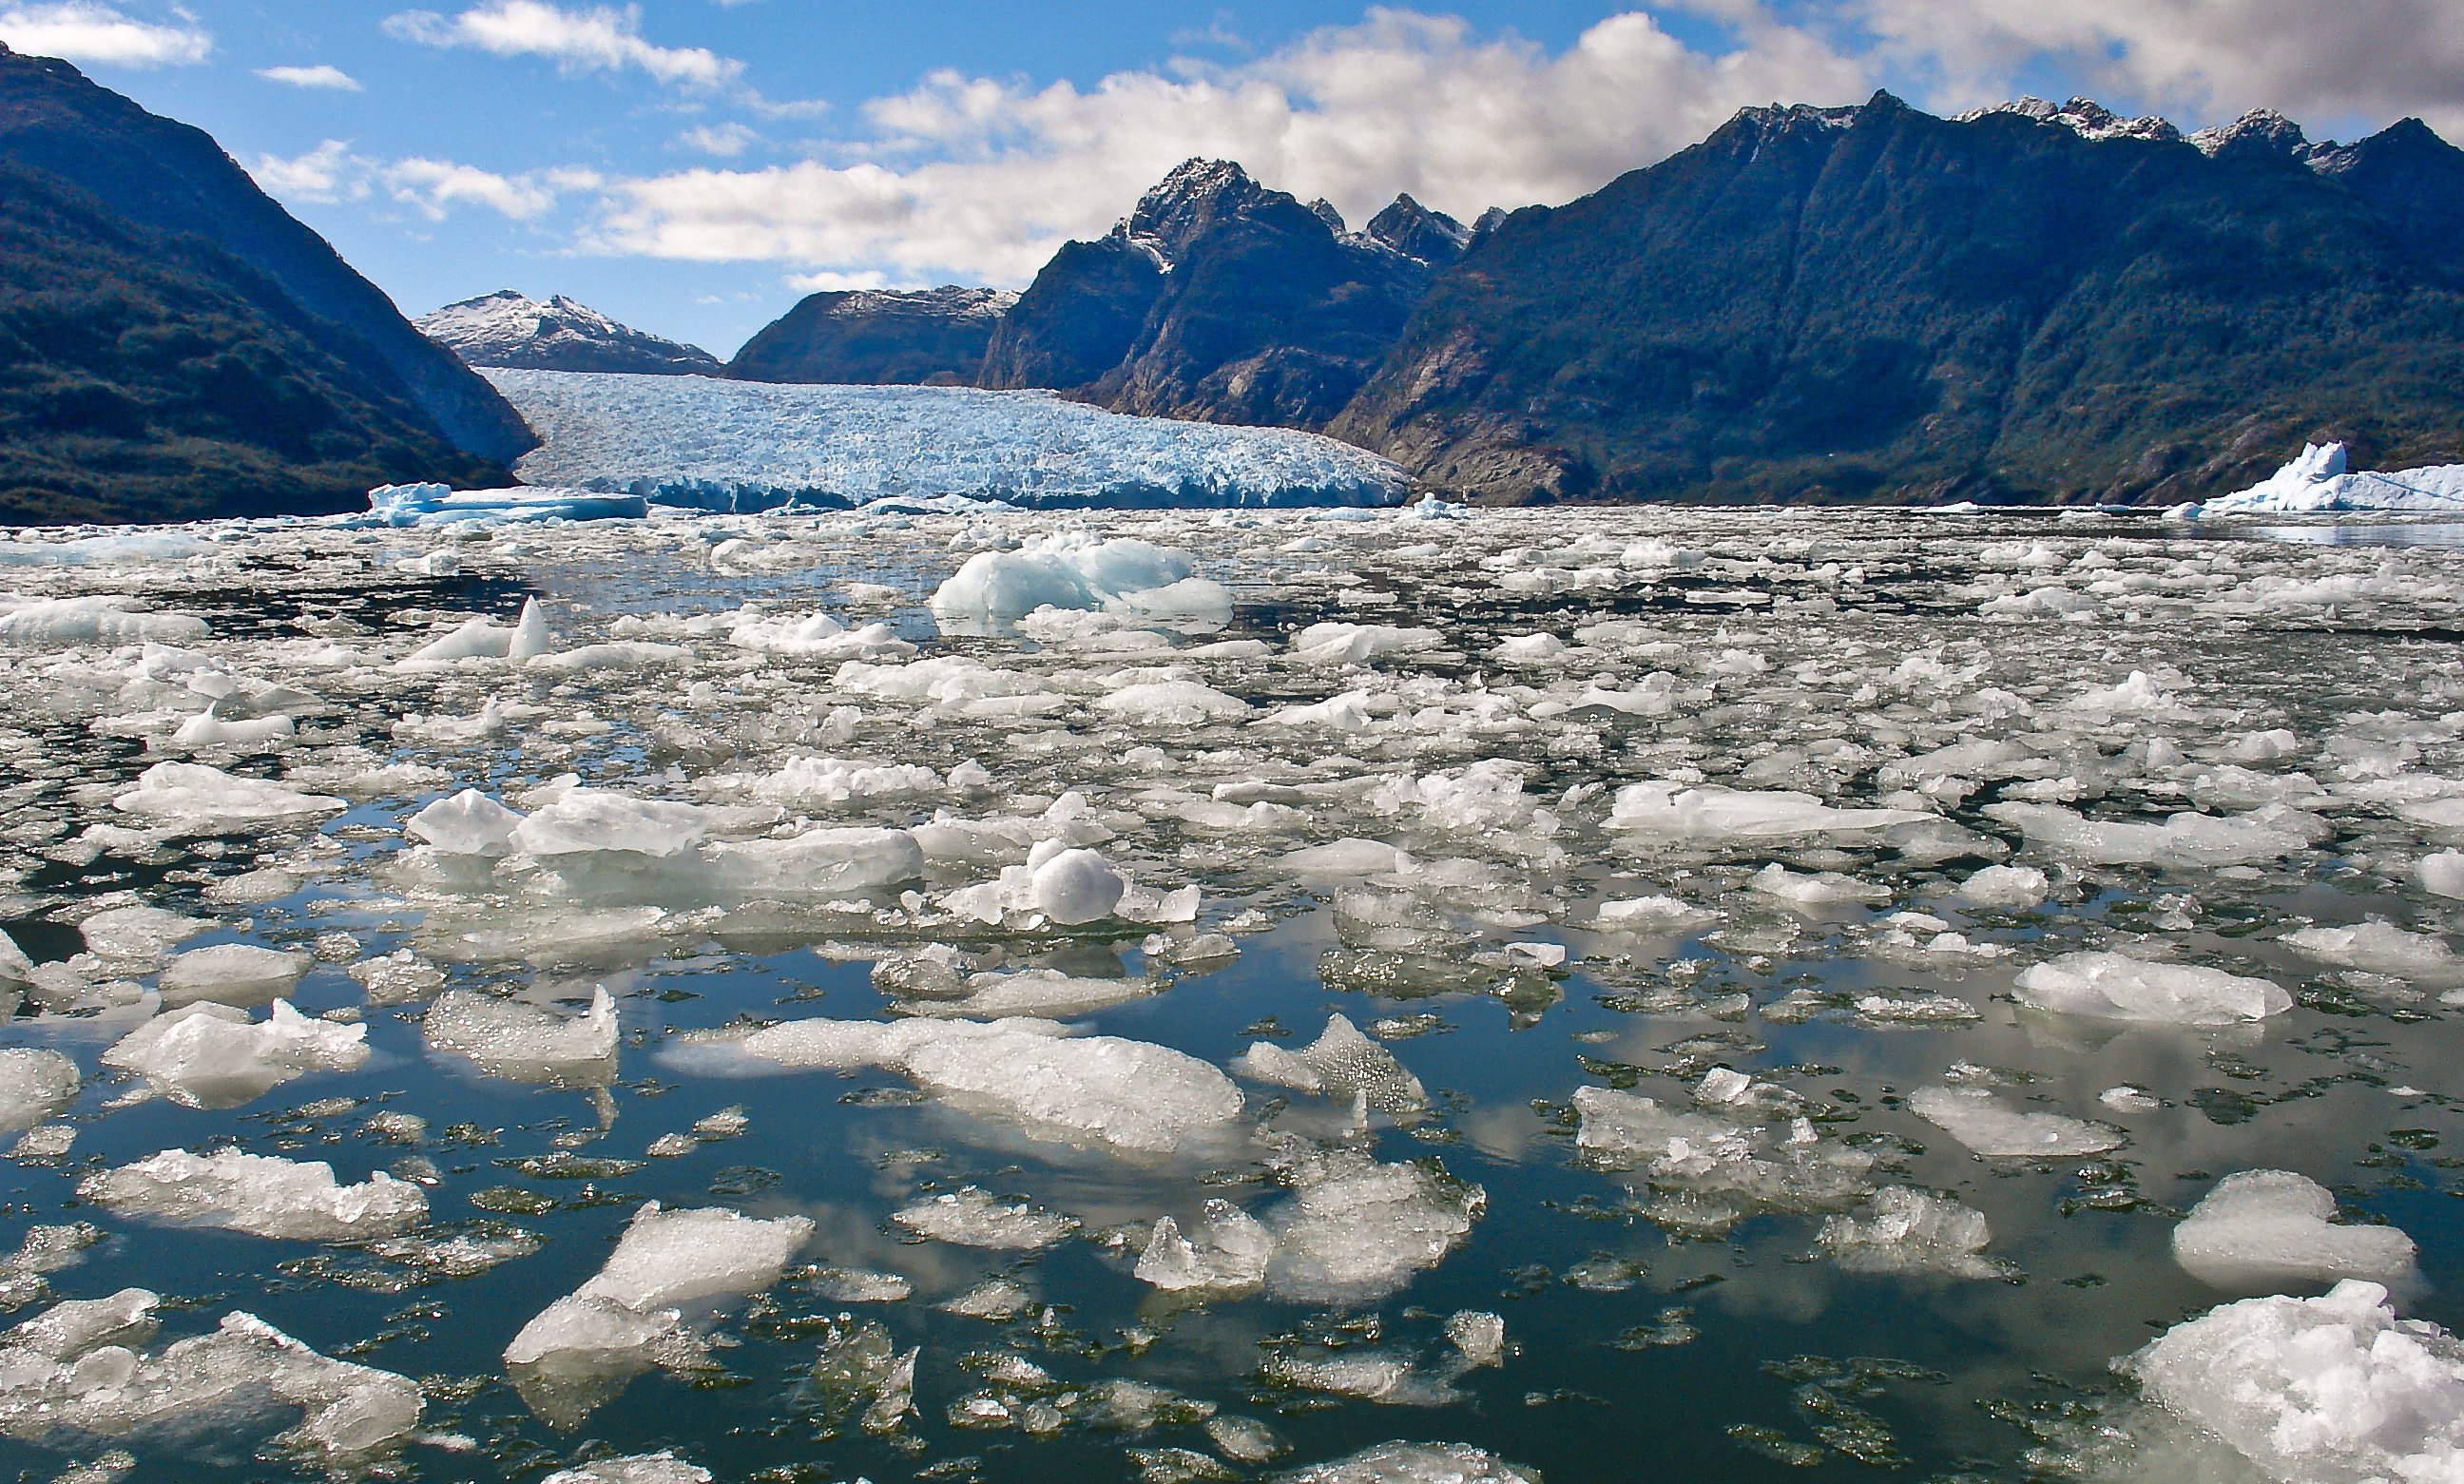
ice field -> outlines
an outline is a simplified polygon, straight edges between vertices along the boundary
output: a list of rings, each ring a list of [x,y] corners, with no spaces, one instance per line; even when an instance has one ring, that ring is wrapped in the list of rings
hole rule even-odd
[[[1702,510],[784,514],[569,521],[421,498],[446,523],[270,522],[0,541],[0,996],[17,1008],[0,1046],[0,1469],[31,1480],[1023,1481],[2008,1480],[2431,1481],[2464,1477],[2464,1230],[2454,1216],[2464,1007],[2464,550],[2443,523]]]

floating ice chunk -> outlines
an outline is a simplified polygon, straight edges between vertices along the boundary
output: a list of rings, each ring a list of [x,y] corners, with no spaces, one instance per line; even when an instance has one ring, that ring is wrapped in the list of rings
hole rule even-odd
[[[1633,836],[1666,842],[1754,842],[1801,837],[1851,841],[1872,839],[1894,828],[1935,823],[1936,815],[1902,808],[1837,808],[1807,793],[1785,790],[1756,791],[1662,782],[1645,782],[1625,786],[1616,794],[1606,828]]]
[[[2189,1026],[2217,1026],[2251,1022],[2283,1012],[2292,1007],[2292,997],[2274,982],[2199,966],[2154,963],[2113,952],[2091,951],[2069,954],[2032,967],[2018,975],[2015,987],[2021,1002],[2039,1008],[2092,1017]]]
[[[1434,1163],[1388,1165],[1353,1151],[1335,1150],[1309,1157],[1292,1171],[1295,1194],[1270,1210],[1265,1221],[1276,1241],[1267,1274],[1268,1289],[1279,1296],[1311,1303],[1368,1302],[1400,1290],[1415,1272],[1436,1265],[1469,1230],[1485,1207],[1485,1192],[1453,1178]]]
[[[187,643],[205,637],[209,628],[204,620],[182,613],[154,611],[145,601],[126,595],[89,595],[15,603],[0,613],[0,643],[53,648],[81,645],[127,646],[143,642]]]
[[[2344,443],[2305,444],[2303,451],[2255,485],[2188,507],[2185,514],[2213,516],[2326,514],[2356,511],[2454,512],[2464,509],[2464,465],[2431,466],[2392,473],[2349,471]]]
[[[2451,851],[2431,853],[2416,863],[2416,875],[2428,890],[2438,896],[2454,899],[2464,899],[2464,851]]]
[[[903,1002],[901,1008],[910,1014],[948,1018],[997,1019],[1015,1016],[1043,1017],[1082,1015],[1155,993],[1160,986],[1151,979],[1097,979],[1074,977],[1049,968],[975,975],[965,981],[965,995],[956,999],[915,999]]]
[[[1975,905],[2019,911],[2036,908],[2048,898],[2051,883],[2044,872],[2028,866],[1994,865],[1978,870],[1959,884],[1954,895],[1962,901]]]
[[[220,715],[218,702],[187,720],[175,729],[169,741],[172,747],[190,750],[220,746],[252,747],[295,735],[295,723],[289,716],[229,720]]]
[[[182,1105],[198,1108],[229,1108],[250,1101],[276,1085],[311,1072],[355,1070],[368,1055],[365,1026],[336,1024],[300,1015],[288,1001],[275,1000],[266,1022],[253,1022],[245,1011],[217,1004],[198,1004],[165,1012],[137,1028],[102,1053],[102,1064],[143,1075],[158,1093]]]
[[[411,669],[443,666],[473,658],[507,658],[510,654],[516,632],[486,618],[473,618],[412,652],[400,662],[399,668]]]
[[[637,1210],[600,1273],[538,1315],[515,1338],[503,1354],[528,1402],[551,1418],[583,1415],[651,1364],[688,1363],[702,1352],[685,1326],[678,1305],[764,1290],[776,1283],[790,1259],[810,1239],[815,1224],[803,1215],[758,1220],[722,1207],[669,1210],[653,1200]]]
[[[1079,1229],[1075,1218],[1023,1204],[1007,1206],[977,1186],[927,1198],[892,1212],[891,1221],[921,1237],[965,1247],[1013,1251],[1032,1251],[1055,1245]]]
[[[1370,840],[1348,837],[1318,846],[1307,847],[1287,853],[1279,863],[1284,872],[1296,876],[1328,878],[1375,876],[1394,874],[1405,868],[1411,858],[1397,847]]]
[[[1266,1041],[1255,1042],[1234,1066],[1244,1074],[1275,1084],[1341,1098],[1362,1097],[1368,1107],[1392,1115],[1411,1115],[1425,1111],[1427,1100],[1423,1087],[1388,1050],[1364,1036],[1348,1018],[1336,1013],[1314,1043],[1294,1052]]]
[[[2127,821],[2090,821],[2073,809],[2052,805],[2006,802],[1985,806],[1985,814],[2020,830],[2031,846],[2090,864],[2152,864],[2179,869],[2210,868],[2275,860],[2295,853],[2330,831],[2317,817],[2277,804],[2243,816],[2220,816],[2189,811],[2175,813],[2163,825]]]
[[[79,922],[79,933],[88,950],[121,969],[135,971],[135,966],[157,963],[169,948],[213,925],[210,921],[151,907],[133,906],[108,909]]]
[[[914,836],[905,830],[852,827],[813,829],[786,838],[715,843],[704,850],[716,881],[732,891],[748,895],[834,897],[890,886],[923,875],[925,860]]]
[[[2118,1149],[2125,1141],[2121,1132],[2108,1126],[2045,1112],[2019,1113],[2006,1107],[1987,1089],[1976,1087],[1928,1087],[1916,1090],[1907,1096],[1907,1107],[1913,1114],[1941,1128],[1972,1152],[1991,1157],[2083,1157]]]
[[[2402,1231],[2390,1227],[2336,1225],[2336,1200],[2322,1185],[2296,1173],[2278,1170],[2245,1170],[2224,1177],[2173,1230],[2174,1258],[2192,1275],[2217,1288],[2255,1289],[2285,1283],[2349,1278],[2401,1278],[2412,1271],[2415,1244]]]
[[[157,983],[166,1007],[205,1000],[232,1004],[259,1003],[288,989],[307,969],[313,960],[305,953],[275,950],[249,944],[221,944],[184,951],[172,957],[162,970]]]
[[[601,1459],[548,1475],[541,1484],[712,1484],[713,1474],[707,1470],[676,1458],[671,1451]]]
[[[1761,1121],[1736,1121],[1726,1113],[1683,1112],[1665,1107],[1651,1097],[1596,1086],[1576,1090],[1573,1101],[1578,1117],[1576,1144],[1595,1163],[1639,1171],[1653,1185],[1706,1198],[1697,1215],[1716,1226],[1736,1219],[1749,1207],[1797,1210],[1835,1208],[1864,1194],[1872,1159],[1860,1151],[1821,1138],[1809,1120],[1799,1116],[1789,1124],[1784,1137]],[[1705,1101],[1726,1100],[1741,1108],[1764,1102],[1753,1084],[1705,1077]]]
[[[1263,1224],[1227,1201],[1217,1199],[1206,1202],[1204,1226],[1192,1236],[1185,1236],[1170,1215],[1158,1219],[1133,1273],[1139,1280],[1165,1292],[1246,1293],[1263,1284],[1274,1248],[1274,1237]]]
[[[1051,1024],[1013,1019],[989,1023],[960,1020],[913,1020],[890,1023],[815,1020],[783,1023],[756,1032],[741,1044],[745,1053],[793,1066],[847,1068],[879,1064],[899,1071],[945,1102],[967,1111],[1014,1122],[1031,1137],[1135,1153],[1165,1153],[1214,1132],[1237,1119],[1243,1104],[1238,1088],[1214,1066],[1163,1046],[1113,1037],[1058,1038]]]
[[[1657,896],[1604,901],[1596,908],[1595,925],[1601,932],[1650,933],[1675,933],[1718,920],[1718,915],[1674,897]]]
[[[893,764],[818,756],[789,758],[776,772],[751,778],[750,789],[759,796],[802,808],[832,808],[841,805],[938,793],[944,788],[944,779],[931,768],[918,764]]]
[[[108,1436],[229,1417],[267,1406],[297,1406],[303,1420],[281,1440],[340,1462],[375,1452],[409,1435],[425,1407],[419,1385],[403,1376],[325,1358],[253,1316],[236,1312],[227,1315],[213,1333],[177,1341],[152,1357],[143,1356],[79,1322],[84,1335],[32,1337],[22,1327],[0,1351],[0,1432],[36,1439],[57,1428]],[[132,1289],[100,1303],[116,1306],[103,1320],[121,1319],[121,1334],[132,1343],[151,1328],[150,1294]],[[51,1354],[26,1339],[59,1340],[63,1354]]]
[[[422,1189],[379,1171],[358,1185],[338,1185],[331,1165],[222,1150],[207,1157],[177,1148],[84,1178],[77,1186],[78,1196],[130,1215],[232,1229],[262,1236],[314,1241],[343,1241],[396,1233],[423,1222],[428,1208]]]
[[[874,622],[850,630],[827,614],[815,613],[799,617],[761,618],[748,614],[741,617],[729,636],[737,647],[760,653],[805,659],[873,660],[903,658],[916,653],[916,645],[897,637],[887,623]]]
[[[1107,695],[1094,702],[1094,709],[1113,719],[1144,726],[1188,728],[1213,721],[1233,720],[1247,717],[1253,709],[1246,702],[1195,680],[1167,680],[1129,685]]]
[[[301,792],[261,780],[235,776],[202,764],[162,763],[140,774],[137,787],[114,798],[114,808],[185,826],[200,827],[218,832],[245,832],[247,827],[307,820],[340,812],[348,807],[342,798]]]
[[[0,1135],[28,1129],[59,1112],[75,1099],[81,1083],[76,1063],[61,1052],[40,1049],[12,1048],[0,1051]]]
[[[1434,629],[1323,621],[1301,630],[1289,640],[1292,658],[1309,664],[1363,664],[1377,657],[1420,654],[1442,648],[1444,636]]]
[[[618,640],[584,646],[570,650],[534,654],[524,662],[525,669],[559,674],[570,674],[662,667],[692,663],[693,652],[686,646],[628,640]]]
[[[507,836],[515,848],[539,856],[598,852],[625,852],[662,859],[680,854],[697,845],[715,826],[714,811],[691,804],[641,799],[619,791],[574,787],[518,822]]]
[[[2284,934],[2280,941],[2304,955],[2323,962],[2401,978],[2445,978],[2454,973],[2458,967],[2456,957],[2444,939],[2432,934],[2409,932],[2375,918],[2352,928],[2311,927]]]
[[[1047,850],[1040,845],[1041,861],[1030,856],[1029,894],[1034,909],[1057,923],[1080,924],[1110,917],[1120,903],[1127,885],[1101,853],[1084,849]]]
[[[5,931],[0,931],[0,986],[23,986],[33,981],[35,966],[15,941]]]
[[[1437,1445],[1396,1441],[1377,1445],[1338,1460],[1305,1467],[1276,1476],[1275,1484],[1538,1484],[1538,1476],[1466,1444]]]
[[[648,503],[641,496],[539,486],[458,492],[437,482],[380,485],[369,492],[368,522],[385,526],[496,525],[560,521],[640,520],[648,515]]]
[[[2455,1477],[2464,1465],[2464,1346],[2433,1323],[2397,1318],[2382,1285],[2347,1278],[2320,1297],[2264,1296],[2227,1303],[2177,1325],[2116,1365],[2138,1380],[2147,1398],[2245,1455],[2270,1477],[2289,1484],[2346,1484],[2396,1480],[2425,1484]]]
[[[595,990],[588,1010],[579,1017],[566,1017],[542,1008],[475,990],[454,989],[438,996],[426,1012],[423,1031],[429,1046],[469,1057],[489,1074],[527,1082],[554,1082],[579,1085],[605,1082],[616,1064],[619,1025],[612,999],[604,986]]]
[[[1746,882],[1750,890],[1802,906],[1830,906],[1847,904],[1875,904],[1889,901],[1891,894],[1889,888],[1830,872],[1809,875],[1796,873],[1776,862],[1765,866]]]
[[[405,833],[425,842],[446,854],[495,857],[511,852],[516,831],[525,817],[473,787],[429,804],[405,823]]]
[[[1138,609],[1140,597],[1155,593],[1158,607],[1180,614],[1199,610],[1218,627],[1229,617],[1229,598],[1219,586],[1193,577],[1193,560],[1187,552],[1134,539],[1100,540],[1084,531],[1070,530],[1031,539],[1017,551],[978,551],[930,596],[926,606],[946,631],[966,631],[1011,625],[1036,609]]]
[[[1937,1272],[1969,1279],[2001,1276],[2003,1269],[1982,1255],[1991,1238],[1986,1216],[1962,1203],[1907,1186],[1887,1186],[1874,1193],[1868,1216],[1834,1216],[1826,1219],[1817,1237],[1822,1249],[1847,1269],[1871,1272]]]

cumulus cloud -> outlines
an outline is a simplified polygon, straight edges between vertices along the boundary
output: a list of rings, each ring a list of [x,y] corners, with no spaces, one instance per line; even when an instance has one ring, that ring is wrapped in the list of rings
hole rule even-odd
[[[571,72],[643,72],[663,84],[711,90],[735,81],[744,64],[699,47],[662,47],[646,40],[640,33],[641,13],[639,6],[567,8],[534,0],[493,0],[450,16],[427,10],[400,12],[384,21],[385,32],[398,38],[433,47],[476,49],[501,57],[539,56]]]
[[[362,90],[362,84],[348,74],[329,64],[311,66],[275,66],[257,70],[256,76],[276,82],[302,88],[358,92]]]
[[[1099,233],[1146,187],[1194,154],[1238,159],[1265,182],[1307,198],[1324,195],[1356,222],[1401,191],[1465,217],[1490,206],[1562,201],[1700,138],[1741,105],[1782,100],[1851,100],[1872,85],[1866,64],[1748,0],[1723,0],[1733,46],[1716,53],[1689,48],[1643,11],[1610,16],[1558,54],[1513,36],[1484,36],[1460,18],[1375,8],[1359,24],[1315,30],[1274,51],[1222,65],[1182,57],[1163,70],[1118,73],[1086,88],[935,72],[912,90],[864,105],[872,137],[823,152],[848,164],[810,161],[759,170],[693,169],[618,185],[597,237],[605,249],[681,258],[781,260],[813,270],[1016,283],[1031,276],[1063,238]]]
[[[1886,58],[1907,66],[1930,83],[1929,96],[1946,106],[1996,101],[2013,74],[2027,67],[2066,77],[2077,91],[2102,94],[2193,122],[2221,122],[2255,107],[2273,107],[2297,118],[2386,121],[2418,113],[2452,138],[2464,136],[2464,27],[2453,0],[1860,0],[1863,19]]]
[[[460,207],[478,207],[516,220],[534,220],[547,214],[565,194],[595,190],[606,184],[597,172],[567,166],[508,175],[455,162],[415,156],[385,160],[357,154],[347,142],[328,139],[312,150],[297,157],[260,156],[249,168],[262,188],[283,200],[324,204],[383,199],[410,209],[431,220],[442,220]]]
[[[741,122],[730,122],[698,126],[686,130],[678,136],[677,143],[682,147],[723,157],[736,157],[759,138],[755,131]]]
[[[142,67],[191,64],[204,61],[212,50],[212,36],[184,11],[176,11],[175,23],[147,22],[93,0],[64,0],[60,3],[0,6],[0,40],[18,53],[59,57],[81,63]]]

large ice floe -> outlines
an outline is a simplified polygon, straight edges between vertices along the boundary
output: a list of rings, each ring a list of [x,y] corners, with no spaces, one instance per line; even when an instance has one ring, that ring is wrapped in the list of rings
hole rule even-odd
[[[2187,507],[2185,513],[2209,516],[2255,515],[2310,515],[2371,511],[2450,515],[2464,513],[2464,463],[2385,473],[2350,470],[2344,443],[2306,444],[2300,454],[2257,484]]]
[[[546,488],[481,498],[395,491],[385,520],[222,522],[176,532],[21,531],[0,549],[0,1166],[11,1172],[0,1260],[0,1469],[36,1477],[758,1478],[1485,1480],[1753,1474],[2421,1481],[2452,1476],[2461,1235],[2448,1219],[2463,1052],[2464,562],[2431,517],[2191,523],[2105,512],[1175,510],[1030,513],[952,501],[697,514]],[[761,449],[706,468],[753,491]]]
[[[1393,463],[1317,434],[1120,415],[1047,393],[936,388],[788,385],[653,375],[492,370],[486,373],[542,438],[517,470],[529,482],[641,495],[665,503],[723,510],[757,510],[792,501],[827,506],[954,498],[1033,507],[1374,505],[1398,502],[1406,483]]]

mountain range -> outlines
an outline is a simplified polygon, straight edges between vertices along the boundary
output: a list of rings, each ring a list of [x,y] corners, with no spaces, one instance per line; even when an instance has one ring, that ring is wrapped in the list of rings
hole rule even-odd
[[[705,350],[629,327],[560,294],[543,302],[508,289],[450,304],[417,318],[413,322],[419,331],[473,367],[659,374],[721,374],[722,365]]]
[[[0,45],[0,521],[28,522],[321,512],[359,507],[371,483],[429,477],[467,484],[503,480],[506,464],[536,442],[518,416],[484,381],[405,321],[388,299],[275,203],[203,131],[148,113],[58,60],[16,55]]]

